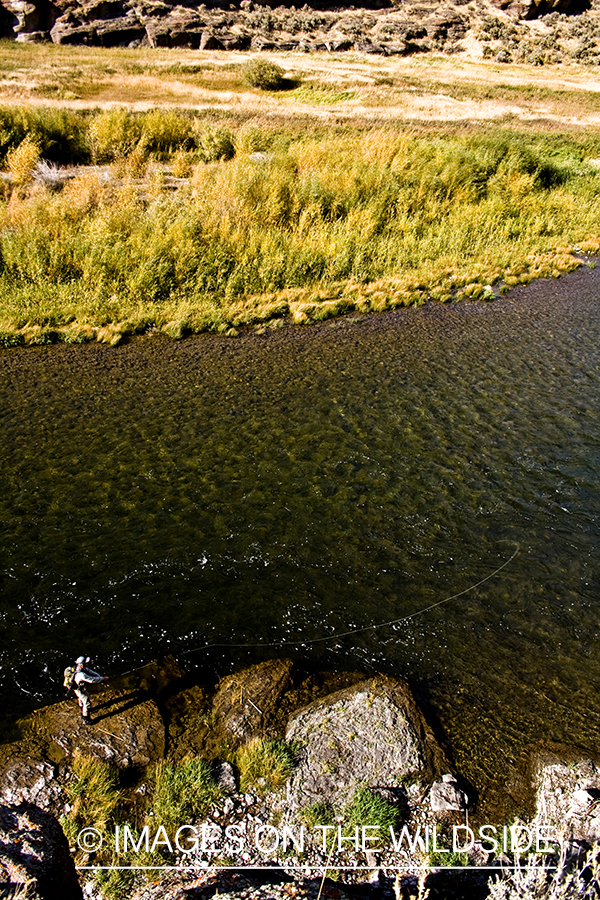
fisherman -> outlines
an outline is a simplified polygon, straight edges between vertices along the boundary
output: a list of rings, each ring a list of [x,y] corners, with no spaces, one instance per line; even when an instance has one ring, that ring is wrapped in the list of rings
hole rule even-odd
[[[90,714],[90,696],[86,685],[108,681],[108,677],[103,676],[87,667],[90,661],[89,657],[80,656],[76,661],[76,667],[74,679],[75,686],[74,691],[81,709],[82,719],[85,724],[91,724]]]

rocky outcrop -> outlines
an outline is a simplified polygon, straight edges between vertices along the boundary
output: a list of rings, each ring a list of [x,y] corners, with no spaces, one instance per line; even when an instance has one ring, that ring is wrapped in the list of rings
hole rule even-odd
[[[315,2],[312,7],[270,6],[244,0],[237,6],[219,2],[206,4],[192,3],[178,4],[173,0],[1,0],[0,35],[23,41],[51,40],[60,44],[84,44],[107,47],[122,46],[183,47],[192,49],[273,51],[318,50],[325,52],[354,51],[386,55],[445,49],[456,50],[469,29],[477,24],[479,13],[463,3],[397,4],[371,9],[368,2],[363,9],[336,7]],[[490,0],[490,4],[516,18],[531,19],[553,11],[566,12],[572,0]]]
[[[101,759],[122,768],[143,767],[162,758],[165,750],[165,726],[156,703],[137,691],[124,688],[109,688],[97,693],[93,699],[92,725],[83,725],[76,700],[67,701],[39,710],[16,724],[22,734],[19,741],[0,745],[0,802],[17,803],[25,800],[52,810],[62,810],[62,798],[58,780],[64,762],[78,751],[84,755]]]
[[[22,896],[30,900],[82,900],[82,892],[66,838],[57,820],[51,815],[31,804],[0,806],[0,897]]]
[[[285,738],[298,746],[298,766],[290,785],[290,797],[293,804],[300,807],[325,801],[337,806],[347,804],[358,785],[385,789],[398,787],[402,781],[415,776],[430,778],[434,772],[447,767],[444,755],[433,734],[416,705],[407,685],[388,678],[380,677],[353,686],[312,704],[292,717]]]

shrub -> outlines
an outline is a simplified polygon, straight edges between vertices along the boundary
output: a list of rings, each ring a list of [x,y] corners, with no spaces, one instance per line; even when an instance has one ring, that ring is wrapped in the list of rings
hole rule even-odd
[[[203,161],[208,162],[217,161],[221,159],[231,159],[235,154],[234,136],[230,130],[225,128],[206,128],[196,135],[196,144],[199,154]]]
[[[111,109],[103,112],[93,118],[88,129],[89,139],[94,162],[102,162],[111,161],[132,150],[139,140],[141,135],[141,129],[138,121],[133,118],[125,109]]]
[[[187,116],[178,113],[172,110],[154,109],[145,114],[142,120],[142,128],[141,141],[148,151],[162,158],[166,157],[179,148],[186,149],[190,148],[193,144],[192,120]]]
[[[51,191],[56,191],[61,189],[64,185],[67,178],[66,173],[56,165],[41,158],[36,164],[33,171],[33,179]]]
[[[243,68],[244,78],[247,83],[262,90],[269,90],[274,91],[278,90],[283,86],[284,80],[284,72],[278,65],[265,59],[255,58],[247,63]]]
[[[265,738],[255,738],[238,750],[236,754],[236,761],[240,775],[240,791],[252,791],[260,795],[279,789],[284,785],[292,773],[295,763],[294,751],[285,741]]]
[[[27,135],[21,143],[12,151],[7,155],[7,166],[13,183],[17,185],[22,185],[28,183],[31,179],[40,157],[40,149],[38,143],[34,141]]]

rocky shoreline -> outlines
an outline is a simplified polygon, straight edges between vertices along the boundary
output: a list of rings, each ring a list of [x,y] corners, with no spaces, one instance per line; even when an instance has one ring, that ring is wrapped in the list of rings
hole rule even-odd
[[[202,820],[180,823],[196,840],[182,847],[178,836],[164,831],[158,839],[149,826],[134,834],[151,851],[168,849],[170,870],[150,883],[139,877],[128,895],[138,900],[160,900],[167,897],[243,896],[248,897],[333,896],[414,897],[488,896],[490,871],[503,878],[516,853],[530,854],[546,847],[565,872],[600,849],[600,762],[577,748],[557,746],[531,750],[527,775],[536,798],[528,819],[486,825],[476,805],[476,791],[460,779],[405,683],[381,675],[367,679],[361,673],[325,673],[303,677],[289,659],[270,660],[224,678],[212,688],[195,684],[173,658],[112,682],[94,696],[92,726],[82,725],[74,699],[38,710],[17,723],[19,738],[0,748],[0,886],[31,883],[29,898],[82,897],[72,864],[65,867],[65,842],[54,817],[66,819],[72,812],[78,758],[92,759],[119,771],[132,822],[141,820],[156,766],[167,758],[174,766],[195,757],[210,760],[218,792]],[[235,753],[259,740],[284,741],[294,752],[294,768],[278,790],[259,776],[251,790],[242,783]],[[360,792],[390,812],[390,837],[379,846],[381,835],[365,812],[360,826],[349,811]],[[102,892],[92,874],[100,859],[93,847],[75,856],[85,897],[116,896]],[[48,872],[57,866],[64,875],[59,894]],[[118,826],[117,851],[127,828]],[[460,874],[445,868],[452,864],[466,867]]]

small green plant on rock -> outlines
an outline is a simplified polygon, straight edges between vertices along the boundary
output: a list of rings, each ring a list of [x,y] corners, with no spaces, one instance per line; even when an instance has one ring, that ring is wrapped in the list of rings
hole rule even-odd
[[[265,738],[254,738],[236,752],[235,759],[240,775],[240,791],[251,791],[261,795],[277,790],[283,786],[291,775],[295,765],[295,756],[292,747],[284,741]]]
[[[373,826],[379,829],[379,842],[383,844],[390,841],[390,828],[396,828],[400,820],[400,812],[396,804],[367,787],[363,786],[357,788],[351,802],[345,811],[344,821],[346,825],[352,828],[356,826]]]

